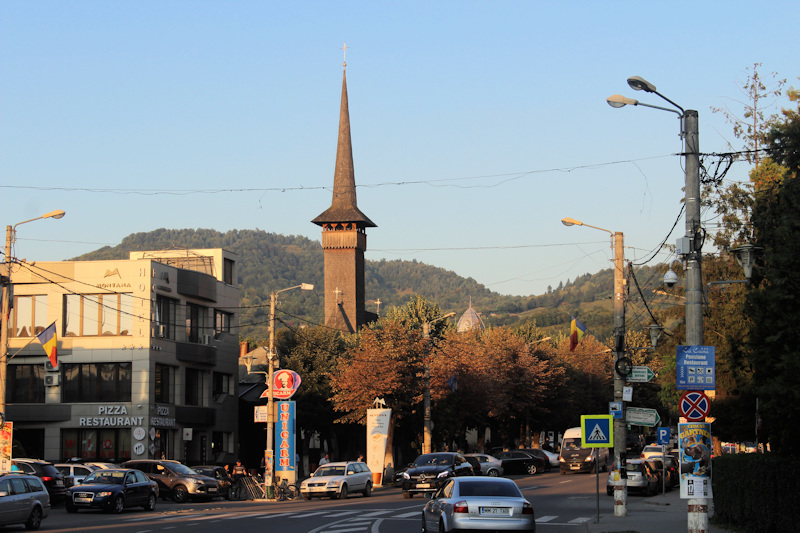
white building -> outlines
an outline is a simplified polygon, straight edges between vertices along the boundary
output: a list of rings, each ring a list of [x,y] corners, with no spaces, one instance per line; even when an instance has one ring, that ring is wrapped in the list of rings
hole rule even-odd
[[[6,420],[13,422],[14,455],[58,461],[72,457],[117,462],[129,459],[163,457],[193,463],[234,462],[237,438],[238,322],[239,290],[236,286],[236,254],[220,249],[131,252],[129,260],[73,261],[14,264],[12,274],[13,308],[9,318],[9,349]],[[34,336],[55,321],[57,329],[58,367],[52,367]]]

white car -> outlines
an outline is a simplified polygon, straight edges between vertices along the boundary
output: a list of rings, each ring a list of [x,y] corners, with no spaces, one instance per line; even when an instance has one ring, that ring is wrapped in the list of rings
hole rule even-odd
[[[373,484],[371,471],[364,462],[333,462],[319,467],[310,478],[303,480],[300,486],[300,491],[304,499],[310,500],[313,496],[346,499],[351,492],[360,492],[366,497],[371,495]]]
[[[646,445],[642,450],[640,455],[640,459],[647,460],[654,456],[659,456],[663,455],[665,451],[665,447],[661,445]]]

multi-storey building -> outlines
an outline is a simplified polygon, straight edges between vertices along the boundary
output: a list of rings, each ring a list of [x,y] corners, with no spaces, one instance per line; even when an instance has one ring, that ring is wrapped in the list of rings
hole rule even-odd
[[[9,316],[9,357],[7,371],[6,420],[13,422],[15,455],[60,460],[76,457],[88,460],[116,462],[129,459],[166,457],[194,464],[212,462],[234,462],[237,437],[238,344],[237,310],[239,303],[235,254],[222,249],[131,252],[129,260],[43,262],[14,264],[12,274],[13,308]],[[57,366],[52,366],[35,336],[54,322],[57,329]]]

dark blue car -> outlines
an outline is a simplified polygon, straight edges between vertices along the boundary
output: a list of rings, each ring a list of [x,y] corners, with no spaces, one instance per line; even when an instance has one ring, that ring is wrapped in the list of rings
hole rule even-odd
[[[100,509],[107,512],[121,513],[125,508],[134,507],[141,507],[147,511],[153,511],[158,497],[158,485],[147,477],[143,472],[133,469],[104,469],[95,471],[88,476],[78,485],[69,488],[65,505],[68,512],[73,513],[81,509]]]

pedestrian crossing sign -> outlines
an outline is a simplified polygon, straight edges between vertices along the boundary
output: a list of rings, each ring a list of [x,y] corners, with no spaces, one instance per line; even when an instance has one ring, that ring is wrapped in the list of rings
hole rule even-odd
[[[583,447],[613,447],[614,438],[613,433],[613,415],[608,414],[604,415],[581,415],[581,424]]]

